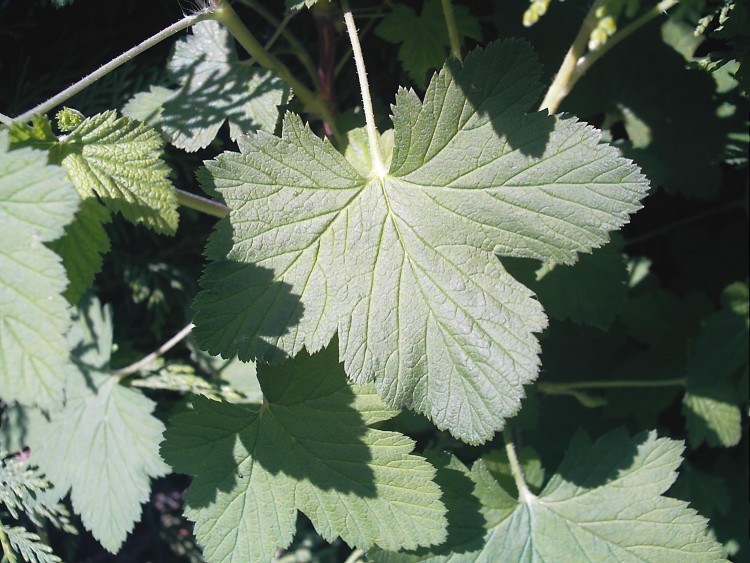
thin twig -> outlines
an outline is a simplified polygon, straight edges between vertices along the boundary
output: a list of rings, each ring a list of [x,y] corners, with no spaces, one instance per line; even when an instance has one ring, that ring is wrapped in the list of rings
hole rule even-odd
[[[456,22],[453,12],[452,4],[451,0],[441,0],[445,20],[448,31],[451,53],[453,57],[460,61],[462,60],[461,49]]]
[[[628,388],[649,388],[686,386],[687,380],[684,378],[665,379],[659,380],[623,380],[603,381],[599,380],[566,382],[562,383],[544,382],[538,383],[538,389],[543,392],[549,394],[565,394],[572,390],[589,389]]]
[[[186,337],[195,326],[191,323],[182,329],[173,337],[151,353],[132,364],[121,369],[112,371],[112,374],[120,380],[134,373],[163,355]]]
[[[36,106],[13,119],[14,122],[26,122],[36,115],[47,113],[108,74],[160,42],[185,29],[199,22],[213,17],[211,13],[200,13],[183,18],[174,24],[164,29],[107,63],[54,96]]]

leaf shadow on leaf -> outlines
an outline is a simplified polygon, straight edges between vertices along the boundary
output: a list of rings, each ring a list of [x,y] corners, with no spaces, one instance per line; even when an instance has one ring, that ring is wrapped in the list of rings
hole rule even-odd
[[[564,458],[557,470],[555,476],[585,489],[595,489],[615,480],[622,474],[632,468],[638,454],[638,447],[649,440],[648,432],[642,432],[631,438],[626,428],[620,427],[603,435],[592,443],[590,438],[584,431],[580,430],[576,433],[571,441]]]
[[[185,137],[204,146],[208,145],[217,131],[225,121],[230,121],[241,129],[243,133],[256,132],[260,127],[246,114],[250,97],[258,97],[278,87],[278,81],[272,73],[267,73],[260,83],[250,92],[247,86],[254,70],[250,67],[244,68],[246,76],[237,75],[247,79],[229,81],[218,69],[208,73],[198,73],[199,67],[205,64],[207,57],[205,54],[173,74],[174,79],[182,86],[162,105],[161,124],[171,129],[168,135],[173,138]],[[213,130],[210,138],[194,139],[201,136],[201,130]],[[196,150],[189,146],[187,150]]]
[[[363,439],[368,429],[361,415],[354,406],[356,397],[338,360],[337,346],[333,345],[320,353],[310,356],[305,351],[283,365],[260,367],[259,380],[269,406],[262,427],[268,430],[265,443],[267,447],[258,450],[256,461],[271,474],[283,473],[296,481],[307,482],[319,489],[341,493],[354,493],[360,497],[373,497],[377,495],[373,470],[369,465],[372,460],[371,447]]]
[[[530,45],[521,41],[505,41],[491,44],[485,50],[484,57],[481,49],[474,50],[462,64],[451,58],[446,65],[453,79],[478,115],[490,121],[496,134],[506,140],[511,149],[531,157],[542,157],[555,125],[555,118],[548,115],[546,111],[526,113],[537,102],[541,88],[538,82],[541,68]]]
[[[298,509],[294,489],[301,486],[300,496],[309,499],[309,486],[321,490],[372,498],[377,496],[370,447],[363,438],[369,430],[354,404],[356,398],[337,359],[335,345],[312,357],[303,351],[294,359],[278,366],[259,366],[258,375],[266,402],[259,412],[246,407],[196,396],[192,399],[194,410],[174,417],[162,445],[162,455],[179,471],[195,475],[195,479],[188,492],[188,501],[192,510],[215,504],[220,491],[235,497],[243,494],[260,498],[266,497],[271,489],[290,496],[276,500],[278,511],[288,509],[287,502]]]
[[[259,361],[269,363],[278,363],[288,358],[289,354],[274,343],[289,333],[290,329],[296,326],[302,317],[304,307],[299,296],[291,291],[292,286],[286,282],[276,281],[272,270],[253,264],[227,259],[217,259],[206,266],[199,284],[205,289],[197,294],[193,304],[195,328],[193,335],[198,346],[212,355],[220,355],[227,360],[235,355],[242,361]],[[217,225],[206,252],[213,256],[222,256],[212,250],[228,243],[231,248],[231,226],[226,218]]]

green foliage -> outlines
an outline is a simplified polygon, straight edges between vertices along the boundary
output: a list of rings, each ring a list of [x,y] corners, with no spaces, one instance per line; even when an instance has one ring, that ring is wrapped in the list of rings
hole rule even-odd
[[[186,40],[178,42],[168,67],[172,78],[180,86],[175,91],[153,86],[149,92],[137,94],[123,110],[125,114],[146,121],[158,122],[162,130],[173,145],[191,152],[208,146],[225,122],[229,123],[230,136],[234,141],[243,134],[260,129],[273,131],[279,118],[278,106],[286,102],[289,94],[281,81],[270,71],[246,64],[238,58],[234,44],[227,30],[218,23],[207,21],[194,26],[192,35]],[[196,107],[201,107],[202,111],[196,113]]]
[[[67,280],[59,257],[43,244],[60,238],[66,225],[71,222],[78,206],[78,199],[65,176],[65,171],[57,166],[46,164],[46,153],[26,147],[9,153],[10,142],[8,132],[0,131],[0,236],[3,242],[0,251],[0,396],[6,401],[17,401],[27,404],[54,405],[61,400],[64,375],[70,364],[64,337],[70,323],[69,307],[61,294],[65,289]]]
[[[371,86],[366,85],[351,19],[341,26],[342,3],[211,0],[164,33],[173,37],[118,70],[64,103],[65,92],[14,119],[19,103],[40,99],[179,17],[180,7],[135,12],[129,2],[85,9],[87,28],[81,32],[79,5],[54,12],[47,2],[1,4],[0,15],[9,80],[0,85],[0,543],[7,561],[89,561],[114,557],[137,560],[214,561],[717,561],[747,559],[747,435],[750,314],[747,255],[747,7],[733,2],[682,1],[668,18],[637,0],[555,2],[520,3],[451,1],[353,3]],[[67,30],[64,46],[46,41],[60,27]],[[406,79],[420,92],[396,87]]]
[[[415,409],[469,443],[485,442],[518,408],[523,384],[536,377],[538,344],[533,336],[546,322],[537,301],[504,270],[493,254],[574,262],[577,253],[605,243],[607,231],[623,223],[645,193],[648,184],[633,165],[599,143],[597,132],[571,120],[523,114],[538,91],[531,50],[521,43],[498,43],[468,56],[463,67],[450,63],[432,80],[422,103],[412,91],[400,91],[394,108],[395,142],[388,176],[361,176],[333,147],[317,139],[295,116],[286,117],[281,138],[262,133],[240,139],[240,154],[226,153],[210,164],[203,186],[220,195],[233,210],[209,243],[207,254],[212,260],[201,282],[205,290],[195,301],[196,339],[212,353],[273,362],[298,353],[303,345],[315,352],[338,331],[346,372],[355,382],[373,381],[390,403]],[[412,341],[413,352],[398,353],[403,341]],[[278,331],[291,317],[295,321],[289,331]]]
[[[336,369],[334,349],[297,360],[291,373],[283,368],[267,368],[258,374],[265,401],[259,411],[199,397],[193,398],[194,411],[176,416],[171,422],[161,451],[167,461],[177,470],[196,476],[187,494],[188,516],[196,522],[196,534],[210,561],[257,561],[269,559],[278,547],[286,547],[292,540],[296,510],[304,511],[324,538],[330,541],[338,536],[351,545],[366,548],[375,545],[390,549],[440,543],[445,537],[444,507],[440,501],[440,491],[431,479],[435,470],[422,459],[410,453],[415,443],[400,434],[367,428],[374,423],[393,417],[398,412],[385,406],[371,386],[349,386],[340,366]],[[259,521],[265,523],[261,528],[253,524]]]
[[[440,0],[425,0],[419,16],[411,7],[401,4],[394,4],[392,12],[386,15],[376,29],[377,35],[392,43],[400,44],[399,59],[410,78],[419,86],[424,84],[426,74],[429,70],[440,68],[448,56],[449,37],[445,19]],[[478,41],[482,39],[479,23],[464,6],[456,6],[453,11],[460,43],[467,37]]]
[[[111,318],[106,309],[102,309],[97,301],[91,301],[79,313],[70,337],[76,370],[67,377],[65,385],[66,402],[62,408],[52,409],[47,417],[41,413],[33,413],[33,423],[30,427],[28,441],[34,454],[33,458],[53,484],[60,498],[69,492],[74,509],[81,517],[84,525],[110,552],[116,552],[141,514],[141,505],[149,496],[151,478],[165,474],[168,469],[158,455],[158,445],[162,438],[163,424],[151,414],[155,404],[137,391],[126,388],[108,373],[112,338]]]
[[[472,481],[472,493],[481,505],[481,513],[461,522],[474,536],[465,529],[456,534],[455,544],[450,541],[432,552],[423,551],[414,555],[388,554],[374,557],[376,561],[491,561],[501,559],[510,561],[579,560],[633,560],[658,562],[725,561],[721,546],[705,532],[706,521],[684,502],[661,496],[675,480],[682,450],[681,444],[649,433],[629,438],[625,431],[614,431],[603,436],[593,443],[581,432],[574,437],[558,470],[538,495],[525,492],[516,499],[517,491],[508,491],[501,487],[482,460],[476,461],[470,472],[457,461],[448,466]],[[448,496],[455,502],[461,502],[461,497]]]

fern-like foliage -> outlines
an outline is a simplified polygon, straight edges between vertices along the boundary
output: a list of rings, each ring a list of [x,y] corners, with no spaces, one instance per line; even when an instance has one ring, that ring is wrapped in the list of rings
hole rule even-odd
[[[26,520],[36,526],[43,526],[46,520],[56,527],[70,533],[76,533],[75,528],[69,523],[66,508],[57,502],[57,498],[52,491],[49,484],[36,468],[30,466],[23,456],[11,455],[0,447],[0,536],[3,540],[3,549],[11,549],[29,563],[58,563],[62,560],[55,555],[50,547],[42,542],[38,534],[30,531],[22,525],[10,525],[6,523],[10,519],[18,521]]]

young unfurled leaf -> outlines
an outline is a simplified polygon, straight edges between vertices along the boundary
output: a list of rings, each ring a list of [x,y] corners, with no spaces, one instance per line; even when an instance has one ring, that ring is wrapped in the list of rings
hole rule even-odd
[[[103,546],[113,553],[117,551],[141,515],[141,504],[149,498],[150,478],[166,474],[168,468],[159,456],[158,449],[164,426],[152,413],[155,404],[139,392],[122,386],[117,378],[108,373],[112,341],[112,325],[106,309],[102,310],[97,301],[92,301],[86,310],[82,310],[70,336],[78,369],[68,377],[65,387],[66,400],[65,407],[51,412],[48,420],[38,415],[30,428],[29,437],[33,462],[41,468],[61,497],[69,491],[74,510],[80,515],[84,525]]]
[[[440,0],[425,0],[419,17],[412,8],[402,4],[394,4],[392,12],[386,15],[376,29],[376,34],[390,42],[401,44],[398,56],[409,76],[421,87],[424,83],[425,76],[428,70],[441,67],[448,55],[449,37],[445,18]],[[466,6],[453,6],[453,14],[460,43],[467,37],[477,40],[481,40],[481,30],[478,20],[472,16]]]
[[[60,258],[44,244],[61,236],[65,227],[73,220],[79,201],[62,168],[47,164],[47,153],[24,147],[9,153],[9,134],[3,130],[0,134],[0,279],[0,397],[5,401],[18,401],[25,404],[56,405],[62,398],[62,383],[66,369],[70,366],[65,338],[70,322],[70,310],[62,294],[68,282]]]
[[[85,120],[64,140],[62,166],[68,170],[68,174],[82,198],[98,195],[100,199],[111,211],[120,213],[131,222],[144,225],[160,233],[172,234],[176,231],[178,219],[177,202],[172,185],[168,178],[169,168],[160,157],[163,141],[155,130],[129,118],[117,118],[116,112],[108,111]]]
[[[137,118],[151,118],[153,123],[158,119],[161,128],[172,144],[189,152],[208,146],[225,122],[229,122],[230,136],[234,141],[242,134],[261,129],[273,131],[279,119],[278,106],[286,102],[290,90],[270,71],[238,59],[233,42],[227,30],[217,22],[207,21],[195,25],[191,36],[177,44],[168,68],[179,87],[175,92],[161,87],[152,87],[150,91],[137,94],[122,111]]]
[[[52,132],[49,120],[43,116],[35,117],[33,127],[16,123],[10,131],[13,147],[31,146],[49,151],[49,160],[65,168],[81,199],[97,197],[111,212],[118,212],[134,224],[142,224],[160,233],[173,234],[177,227],[178,218],[176,197],[171,183],[168,179],[169,169],[160,157],[164,142],[156,130],[130,118],[118,118],[116,111],[108,111],[83,120],[69,135],[59,138]]]
[[[436,548],[410,553],[373,553],[374,561],[393,563],[420,561],[461,563],[503,561],[524,562],[547,561],[642,561],[658,563],[725,562],[722,546],[707,534],[707,521],[685,503],[662,495],[675,481],[683,447],[679,442],[657,437],[654,432],[640,434],[631,439],[621,429],[607,434],[593,443],[582,433],[575,436],[558,470],[538,496],[529,494],[519,501],[501,487],[480,459],[470,471],[462,469],[474,483],[473,495],[481,504],[481,513],[486,521],[482,529],[473,524],[461,535]]]
[[[193,412],[176,415],[165,435],[162,453],[175,470],[196,476],[186,495],[188,507],[185,514],[196,522],[195,533],[209,562],[269,561],[278,547],[288,547],[294,532],[297,509],[308,516],[321,536],[330,541],[339,536],[350,545],[366,548],[376,545],[389,549],[412,548],[441,542],[445,537],[445,511],[438,486],[432,480],[434,468],[422,458],[410,454],[415,443],[401,434],[371,429],[367,426],[398,414],[386,406],[370,386],[348,385],[333,348],[312,356],[303,355],[279,368],[259,368],[259,380],[267,402],[258,410],[195,396]]]
[[[208,164],[202,181],[209,192],[220,194],[233,210],[228,219],[220,222],[205,252],[211,260],[201,282],[204,289],[195,300],[196,341],[214,354],[275,362],[306,348],[317,351],[339,332],[340,354],[349,377],[357,382],[372,381],[389,403],[417,410],[470,444],[488,440],[519,407],[523,386],[537,376],[539,344],[533,334],[546,326],[546,319],[532,292],[508,275],[495,254],[572,263],[577,255],[607,242],[607,231],[620,227],[639,206],[648,184],[635,166],[600,141],[599,132],[572,119],[524,113],[537,100],[539,68],[528,45],[508,40],[469,54],[464,65],[452,60],[433,78],[422,103],[413,91],[400,90],[394,107],[395,145],[389,173],[361,175],[328,143],[319,139],[294,114],[286,117],[281,138],[262,132],[239,139],[241,153],[225,153]]]

